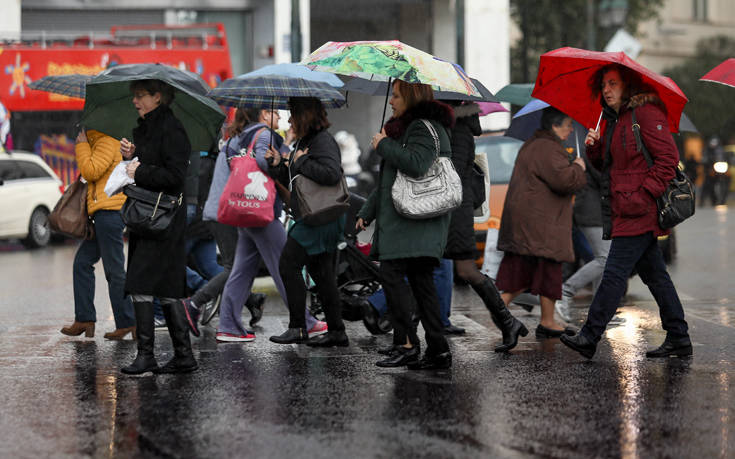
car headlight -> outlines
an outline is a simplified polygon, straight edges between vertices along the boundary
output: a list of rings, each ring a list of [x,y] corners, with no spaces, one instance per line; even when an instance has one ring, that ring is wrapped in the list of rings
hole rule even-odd
[[[723,173],[727,172],[728,168],[728,163],[724,161],[719,161],[714,163],[713,167],[716,173]]]

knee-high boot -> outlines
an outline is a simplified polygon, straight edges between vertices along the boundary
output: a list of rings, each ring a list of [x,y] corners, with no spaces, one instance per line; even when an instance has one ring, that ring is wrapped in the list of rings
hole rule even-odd
[[[150,371],[155,371],[159,369],[153,353],[154,345],[154,320],[153,303],[149,302],[133,302],[136,321],[136,330],[137,356],[131,365],[121,368],[121,371],[126,374],[141,374]]]
[[[471,286],[480,297],[489,311],[492,319],[496,326],[501,330],[503,344],[495,348],[495,352],[506,352],[517,346],[518,336],[526,336],[528,331],[524,324],[513,316],[506,306],[493,282],[485,276],[484,281],[479,284],[472,284]]]
[[[193,371],[197,369],[198,365],[194,357],[192,352],[189,334],[189,327],[185,315],[183,302],[161,304],[174,350],[174,357],[157,371],[160,373],[180,373]]]

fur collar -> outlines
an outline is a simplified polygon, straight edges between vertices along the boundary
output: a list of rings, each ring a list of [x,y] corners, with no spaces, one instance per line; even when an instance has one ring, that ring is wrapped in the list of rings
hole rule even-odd
[[[648,92],[646,93],[642,93],[631,96],[631,97],[627,105],[628,108],[631,109],[637,108],[649,103],[657,106],[663,110],[666,114],[666,107],[658,96],[655,92]]]
[[[400,139],[412,121],[419,119],[426,119],[436,121],[443,125],[447,130],[453,127],[455,119],[452,107],[439,101],[438,100],[420,102],[397,118],[392,118],[388,120],[384,126],[387,136],[394,139]]]

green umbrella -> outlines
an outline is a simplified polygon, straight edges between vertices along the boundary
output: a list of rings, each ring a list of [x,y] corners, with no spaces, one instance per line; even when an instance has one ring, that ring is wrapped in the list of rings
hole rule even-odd
[[[528,83],[526,84],[508,84],[496,93],[495,98],[502,102],[508,102],[515,105],[526,106],[533,98],[531,94],[534,88],[534,83]]]
[[[153,79],[162,81],[174,87],[175,95],[171,108],[174,114],[184,126],[190,141],[193,151],[207,151],[216,140],[225,116],[217,104],[206,96],[207,91],[211,89],[197,74],[162,64],[128,64],[112,67],[95,76],[86,86],[86,97],[84,109],[80,123],[86,127],[100,131],[118,139],[132,137],[132,130],[137,124],[138,114],[133,105],[130,85],[131,81]]]

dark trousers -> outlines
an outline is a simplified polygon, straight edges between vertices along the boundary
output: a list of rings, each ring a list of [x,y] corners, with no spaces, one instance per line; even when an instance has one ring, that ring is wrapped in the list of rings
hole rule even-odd
[[[641,279],[647,286],[658,304],[662,325],[671,339],[688,337],[688,328],[681,303],[675,288],[667,272],[662,253],[657,243],[657,239],[652,232],[637,236],[613,238],[600,285],[591,304],[586,322],[580,333],[597,343],[615,312],[625,291],[628,279],[634,267]]]
[[[84,240],[78,248],[73,265],[73,286],[75,305],[75,320],[83,322],[96,322],[96,312],[94,304],[95,288],[95,280],[94,265],[102,258],[104,274],[108,284],[108,291],[116,328],[127,328],[135,325],[135,317],[132,303],[129,297],[125,293],[125,260],[122,235],[124,226],[120,212],[109,210],[99,210],[94,215],[95,238],[88,240]]]
[[[344,331],[345,327],[341,317],[340,300],[335,274],[336,252],[325,252],[311,256],[294,238],[288,237],[280,258],[279,267],[280,274],[286,291],[290,317],[289,328],[306,328],[305,308],[306,304],[306,287],[302,271],[304,265],[314,281],[322,303],[329,332],[335,332]]]
[[[419,340],[411,320],[412,307],[414,303],[424,329],[428,355],[436,355],[449,351],[448,344],[444,335],[437,292],[433,279],[433,272],[438,260],[428,257],[419,257],[390,260],[382,260],[380,266],[381,280],[385,293],[395,332],[399,336],[408,336],[409,341],[415,345],[419,344]],[[404,277],[408,279],[410,290],[406,288]]]

